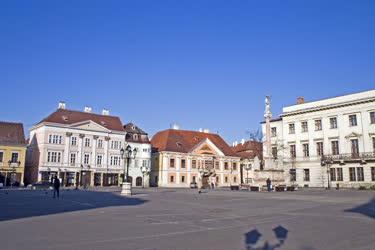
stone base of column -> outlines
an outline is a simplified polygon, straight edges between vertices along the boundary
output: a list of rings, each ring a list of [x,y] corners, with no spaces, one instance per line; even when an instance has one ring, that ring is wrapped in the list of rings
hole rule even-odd
[[[131,184],[132,183],[126,182],[122,184],[121,195],[126,196],[130,196],[132,195]]]

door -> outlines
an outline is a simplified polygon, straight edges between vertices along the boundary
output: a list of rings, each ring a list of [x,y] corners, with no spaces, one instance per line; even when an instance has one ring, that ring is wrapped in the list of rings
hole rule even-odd
[[[136,186],[142,186],[142,177],[137,177],[136,180]]]
[[[90,186],[91,176],[91,172],[89,171],[82,171],[81,174],[81,185],[85,187]]]
[[[351,139],[351,148],[352,158],[358,158],[359,156],[359,150],[358,139]]]
[[[209,177],[203,177],[202,180],[202,188],[209,188]]]

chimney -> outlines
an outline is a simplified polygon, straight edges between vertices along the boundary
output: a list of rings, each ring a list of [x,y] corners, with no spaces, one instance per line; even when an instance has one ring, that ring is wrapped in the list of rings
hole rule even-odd
[[[245,139],[242,139],[241,142],[242,145],[244,145],[245,141]]]
[[[107,109],[103,109],[102,111],[102,115],[104,115],[108,116],[109,114],[109,110]]]
[[[238,145],[238,141],[235,141],[234,144],[236,147]]]
[[[178,125],[175,123],[171,125],[171,129],[178,130],[180,129],[179,125]]]
[[[203,132],[203,129],[201,128],[199,128],[199,132]]]
[[[203,129],[203,132],[206,133],[210,133],[210,130],[208,129]]]
[[[297,104],[301,104],[305,103],[305,100],[303,96],[301,96],[297,98]]]
[[[66,109],[66,103],[62,101],[60,101],[58,105],[58,109]]]
[[[84,112],[91,113],[92,111],[92,107],[86,106],[84,108]]]

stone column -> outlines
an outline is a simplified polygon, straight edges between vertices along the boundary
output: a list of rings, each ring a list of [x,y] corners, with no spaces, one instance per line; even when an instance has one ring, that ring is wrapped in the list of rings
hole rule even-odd
[[[272,168],[272,160],[271,137],[271,130],[270,123],[272,116],[272,114],[270,110],[270,96],[266,96],[265,103],[265,111],[264,115],[266,122],[266,128],[265,130],[266,134],[265,145],[266,143],[265,162],[265,168],[267,169]]]

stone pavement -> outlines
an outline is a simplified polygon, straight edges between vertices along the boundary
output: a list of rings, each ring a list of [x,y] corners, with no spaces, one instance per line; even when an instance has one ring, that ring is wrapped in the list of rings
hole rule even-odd
[[[60,199],[52,199],[52,192],[36,191],[0,191],[0,249],[145,249],[223,249],[227,250],[238,249],[272,249],[271,245],[280,249],[375,249],[375,192],[365,191],[350,191],[342,190],[336,191],[314,190],[283,193],[260,193],[240,191],[217,190],[209,191],[199,195],[196,190],[160,189],[138,189],[132,198],[121,197],[116,189],[80,191],[68,190],[62,192]]]

